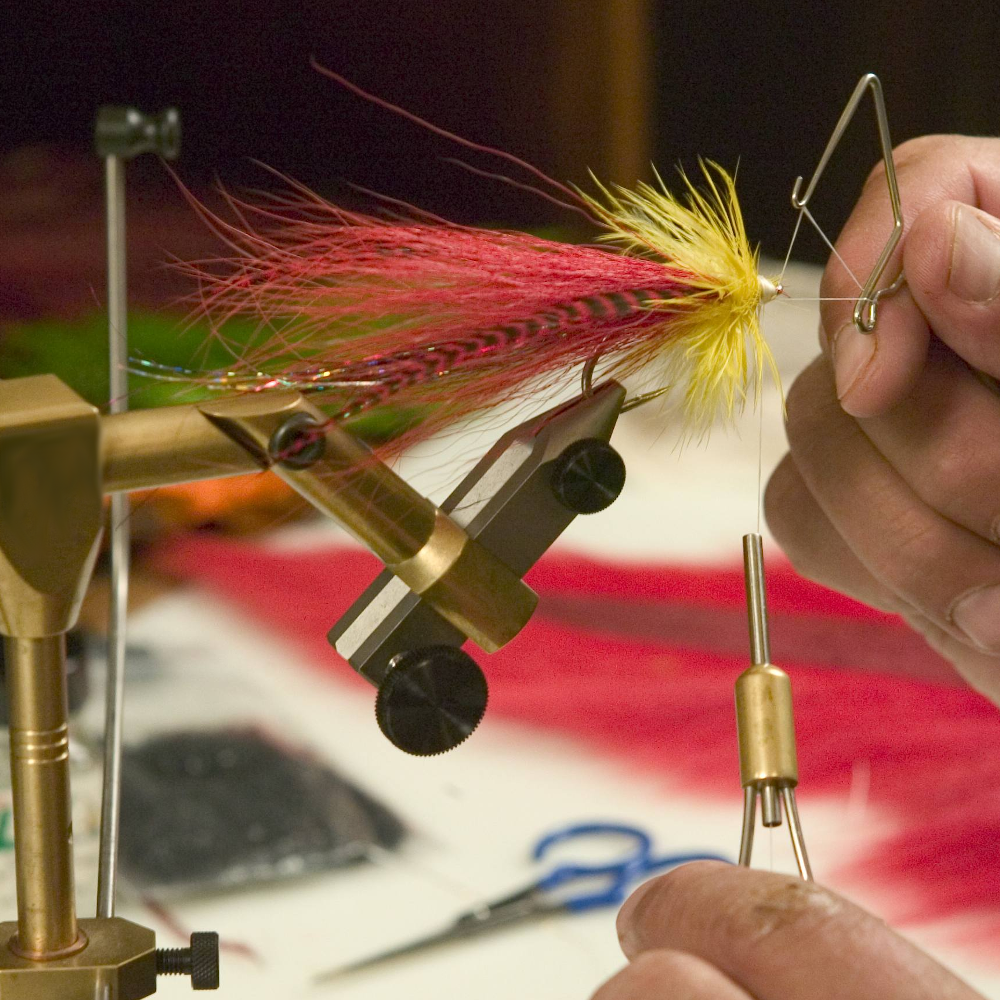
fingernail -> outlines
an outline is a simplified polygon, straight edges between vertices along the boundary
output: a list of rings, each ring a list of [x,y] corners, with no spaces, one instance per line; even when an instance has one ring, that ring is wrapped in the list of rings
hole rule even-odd
[[[646,882],[633,891],[620,909],[616,922],[616,929],[620,945],[624,954],[629,958],[636,949],[637,941],[633,928],[633,917],[638,906],[651,889],[657,880],[653,879]]]
[[[831,348],[834,365],[838,399],[843,399],[851,390],[874,355],[876,341],[874,334],[861,334],[851,321],[838,328],[831,341]]]
[[[951,620],[974,644],[984,651],[994,653],[1000,652],[1000,585],[988,585],[972,591],[960,597],[952,609]]]
[[[951,261],[948,282],[950,290],[961,299],[973,303],[985,303],[995,299],[1000,292],[1000,231],[984,222],[982,213],[967,206],[958,206],[955,212]]]

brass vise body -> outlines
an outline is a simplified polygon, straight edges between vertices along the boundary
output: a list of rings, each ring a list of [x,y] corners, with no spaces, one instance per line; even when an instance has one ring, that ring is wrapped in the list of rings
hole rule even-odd
[[[0,1000],[97,1000],[137,1000],[155,990],[156,959],[152,932],[118,918],[77,921],[74,894],[64,633],[74,625],[100,546],[105,494],[271,469],[320,510],[336,519],[383,561],[394,574],[453,627],[487,651],[495,651],[518,633],[532,614],[537,599],[518,574],[378,460],[367,447],[296,393],[248,394],[201,403],[103,416],[53,375],[0,382],[0,626],[6,656],[18,911],[16,923],[0,924]]]

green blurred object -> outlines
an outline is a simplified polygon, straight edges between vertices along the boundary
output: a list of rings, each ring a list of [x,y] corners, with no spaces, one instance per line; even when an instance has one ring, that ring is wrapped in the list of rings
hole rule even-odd
[[[96,313],[77,319],[52,319],[4,324],[0,329],[0,378],[13,378],[44,373],[53,373],[87,400],[102,409],[107,404],[109,392],[107,357],[107,316]],[[224,327],[225,344],[203,324],[185,325],[177,316],[137,311],[129,316],[130,353],[133,358],[153,360],[159,365],[199,371],[220,370],[232,364],[234,355],[261,335],[257,325],[249,321],[229,320]],[[135,373],[129,375],[129,406],[136,409],[195,402],[218,395],[217,391],[182,381],[165,381]],[[352,431],[370,443],[386,442],[413,425],[418,416],[414,412],[388,408],[364,416],[350,423]],[[322,394],[315,395],[315,401],[322,406]]]
[[[53,319],[6,324],[0,334],[0,378],[11,378],[43,373],[55,374],[91,403],[102,408],[108,402],[109,380],[107,361],[107,317],[99,313],[76,319]],[[196,357],[202,357],[209,365],[226,363],[221,345],[206,346],[209,340],[207,328],[196,326],[183,331],[175,317],[146,313],[136,313],[129,316],[130,353],[136,357],[147,357],[171,366],[194,367]],[[129,375],[129,407],[140,408],[192,401],[207,396],[207,390],[180,383],[160,381],[142,376]],[[205,359],[206,352],[216,356]]]

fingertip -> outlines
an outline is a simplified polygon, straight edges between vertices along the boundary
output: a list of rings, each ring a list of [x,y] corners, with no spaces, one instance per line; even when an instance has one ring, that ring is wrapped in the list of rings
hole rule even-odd
[[[906,288],[879,303],[875,329],[870,334],[859,331],[851,320],[841,325],[830,337],[838,400],[846,413],[859,418],[876,416],[890,409],[907,395],[913,387],[925,363],[930,339],[930,330],[926,320]]]
[[[754,997],[779,997],[795,1000],[832,1000],[846,996],[885,997],[906,994],[946,997],[966,996],[958,980],[872,915],[817,884],[788,875],[721,864],[698,863],[685,866],[649,883],[626,913],[626,953],[632,961],[623,981],[639,987],[618,992],[622,997],[723,997],[726,982]],[[655,954],[689,954],[725,978],[707,982],[697,980],[699,966],[685,959],[683,966],[672,958],[656,959]],[[636,966],[634,958],[651,953]]]
[[[931,329],[905,284],[896,292],[884,296],[878,303],[875,329],[869,333],[862,332],[855,325],[853,315],[860,291],[858,283],[832,262],[822,276],[820,293],[826,300],[821,303],[821,321],[820,344],[833,363],[837,396],[844,411],[855,417],[874,416],[886,411],[902,399],[912,387],[924,365]],[[893,281],[892,264],[883,277],[883,285]],[[857,281],[867,279],[867,273],[863,273]]]
[[[636,931],[637,919],[643,910],[643,903],[651,893],[656,893],[660,882],[668,876],[664,875],[650,880],[642,884],[633,891],[622,906],[616,920],[616,930],[620,946],[626,957],[631,959],[641,949]]]
[[[840,325],[829,337],[830,352],[834,368],[837,397],[848,412],[852,412],[850,408],[852,403],[864,406],[866,399],[872,393],[864,391],[865,385],[872,375],[871,369],[877,352],[878,341],[874,335],[858,331],[852,319]]]
[[[664,874],[645,882],[636,888],[622,906],[615,923],[622,952],[630,959],[656,942],[650,945],[646,924],[657,925],[656,914],[673,893],[675,886],[691,878],[701,878],[720,868],[731,868],[726,862],[706,860],[691,862],[681,865]]]

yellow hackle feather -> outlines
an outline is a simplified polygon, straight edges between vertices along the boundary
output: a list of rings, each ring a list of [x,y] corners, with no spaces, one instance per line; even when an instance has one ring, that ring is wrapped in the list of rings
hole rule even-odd
[[[781,389],[776,364],[762,333],[760,318],[765,288],[775,289],[773,282],[762,283],[758,269],[758,250],[749,244],[737,198],[734,178],[722,167],[710,161],[699,161],[706,188],[701,190],[681,171],[682,195],[671,194],[657,173],[655,186],[641,182],[635,190],[598,184],[600,198],[580,193],[608,229],[600,239],[618,244],[625,252],[663,261],[665,268],[687,288],[681,295],[649,304],[670,311],[664,319],[664,338],[653,338],[641,348],[644,356],[629,361],[660,368],[666,381],[648,397],[666,392],[673,386],[684,386],[684,421],[688,434],[701,435],[719,418],[730,421],[742,410],[749,395],[752,374],[754,397],[760,391],[765,364]]]

